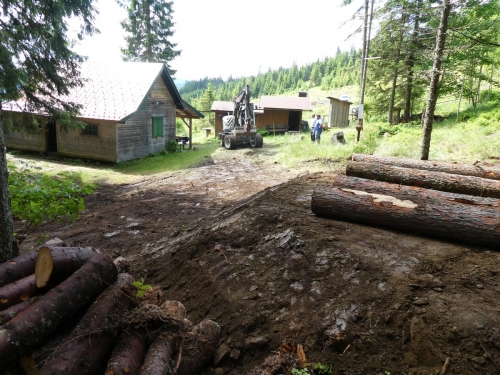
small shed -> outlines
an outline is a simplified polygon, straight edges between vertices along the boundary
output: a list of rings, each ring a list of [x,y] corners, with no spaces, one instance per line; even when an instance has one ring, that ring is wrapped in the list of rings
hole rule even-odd
[[[330,100],[329,111],[329,127],[345,127],[349,126],[350,107],[352,103],[348,101],[344,101],[336,98],[330,97],[326,97]]]
[[[40,121],[40,127],[29,132],[12,129],[4,129],[6,147],[44,152],[51,152],[66,156],[114,162],[118,162],[140,158],[164,150],[170,140],[175,140],[176,124],[176,117],[180,117],[191,130],[191,119],[205,117],[201,113],[182,99],[165,65],[160,63],[121,62],[108,63],[84,62],[80,69],[83,85],[72,89],[67,97],[62,99],[81,105],[79,120],[85,123],[85,127],[80,129],[64,129],[59,122],[42,114],[37,114],[45,121]],[[27,108],[21,101],[4,104],[4,113],[13,117],[21,117]]]
[[[223,131],[222,117],[233,113],[234,107],[234,103],[227,101],[214,101],[211,107],[211,111],[215,113],[215,137]]]
[[[259,106],[263,110],[263,114],[256,118],[257,126],[259,128],[268,128],[281,125],[287,125],[288,131],[301,131],[302,111],[312,111],[310,98],[301,96],[293,97],[265,96],[261,96]]]

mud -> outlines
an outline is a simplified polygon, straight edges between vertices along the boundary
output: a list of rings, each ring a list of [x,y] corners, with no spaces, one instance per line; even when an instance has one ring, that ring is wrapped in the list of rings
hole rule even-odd
[[[332,182],[334,172],[308,173],[305,168],[292,170],[251,157],[246,150],[238,150],[232,155],[210,160],[198,167],[183,171],[146,177],[134,184],[103,187],[87,199],[85,211],[77,221],[67,226],[53,226],[31,236],[22,246],[26,250],[43,234],[64,239],[70,246],[93,246],[115,257],[124,255],[130,262],[133,277],[159,286],[170,299],[180,300],[186,307],[188,318],[195,324],[208,317],[222,326],[222,338],[216,364],[205,370],[206,374],[290,373],[290,362],[270,368],[263,365],[266,358],[277,351],[281,344],[293,342],[303,345],[308,362],[332,365],[332,374],[440,374],[446,359],[451,358],[447,374],[500,374],[500,253],[457,243],[439,241],[415,234],[403,233],[317,217],[311,213],[310,198],[315,184]]]

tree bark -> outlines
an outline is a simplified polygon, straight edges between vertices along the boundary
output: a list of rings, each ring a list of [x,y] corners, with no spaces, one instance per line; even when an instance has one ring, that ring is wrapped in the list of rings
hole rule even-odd
[[[212,359],[216,352],[221,335],[221,330],[218,324],[210,320],[204,320],[195,326],[192,331],[189,332],[183,340],[181,352],[182,355],[181,360],[177,369],[177,375],[187,375],[196,374]]]
[[[400,195],[400,188],[397,184],[392,186],[393,194],[383,194],[366,192],[361,182],[356,189],[334,187],[329,185],[317,185],[312,195],[311,208],[313,213],[319,216],[388,228],[394,230],[399,230],[414,234],[423,235],[486,247],[497,250],[500,239],[500,211],[496,208],[478,207],[474,205],[443,201],[426,197],[413,196],[409,199],[402,199]]]
[[[427,171],[383,165],[377,165],[370,163],[352,162],[348,162],[346,169],[346,176],[358,177],[380,181],[390,182],[403,185],[409,185],[449,192],[463,194],[494,198],[500,198],[500,181],[440,172]]]
[[[46,293],[43,297],[7,323],[0,332],[0,368],[10,362],[16,360],[22,353],[40,344],[55,331],[59,328],[62,323],[96,298],[107,285],[113,283],[117,276],[117,270],[111,259],[106,254],[98,254],[86,263],[72,275],[58,286]]]
[[[394,119],[394,106],[398,75],[399,71],[399,67],[401,50],[402,40],[403,42],[404,29],[406,21],[406,10],[407,9],[403,8],[403,12],[401,18],[401,26],[399,32],[399,36],[394,59],[394,65],[390,97],[389,101],[388,118],[388,123],[391,125],[395,124]]]
[[[53,354],[51,358],[42,368],[39,375],[85,374],[89,375],[97,373],[102,366],[104,372],[106,360],[115,343],[115,329],[112,324],[114,317],[133,306],[134,302],[134,295],[133,278],[127,274],[120,274],[115,283],[104,291],[92,305],[72,332]]]
[[[448,19],[451,9],[450,0],[443,0],[443,6],[439,28],[436,39],[436,46],[434,55],[434,59],[430,84],[426,108],[423,121],[423,132],[421,148],[421,160],[428,160],[429,156],[433,119],[437,100],[440,74],[442,62],[448,25]]]
[[[144,333],[139,331],[123,334],[112,354],[107,366],[105,373],[107,375],[116,375],[123,374],[138,375],[146,350],[146,343]]]
[[[407,73],[407,78],[405,94],[404,109],[403,117],[406,119],[409,119],[411,115],[411,108],[412,96],[413,82],[415,59],[415,55],[418,43],[418,38],[420,19],[420,1],[417,1],[416,4],[415,9],[413,9],[415,19],[414,22],[412,37],[410,48],[410,52],[406,61]]]
[[[357,162],[363,162],[377,164],[390,165],[398,167],[449,173],[467,176],[471,176],[495,180],[500,180],[500,168],[485,167],[477,165],[458,164],[442,161],[431,160],[431,161],[379,156],[360,154],[354,154],[352,157],[352,161]]]
[[[0,326],[6,323],[23,311],[29,307],[32,303],[36,301],[38,297],[34,297],[36,298],[31,298],[20,303],[16,305],[10,307],[0,312]]]
[[[478,207],[500,209],[500,199],[488,198],[446,192],[418,187],[414,186],[396,185],[392,183],[376,181],[362,178],[337,175],[333,182],[333,186],[340,188],[355,189],[355,190],[360,188],[364,191],[371,193],[376,193],[386,195],[392,195],[401,200],[425,200],[427,199],[449,203],[453,203],[466,204]]]
[[[54,268],[52,277],[63,279],[65,274],[68,276],[79,268],[98,253],[95,249],[88,247],[84,248],[76,247],[49,247],[53,260]],[[36,266],[38,250],[34,250],[23,254],[4,263],[0,264],[0,287],[30,275],[34,274]]]
[[[6,285],[0,288],[0,310],[4,310],[10,307],[18,304],[29,299],[30,298],[39,294],[43,290],[36,286],[35,275],[31,275],[16,281],[12,283]]]
[[[0,100],[0,264],[18,255],[18,250],[14,247],[13,224],[12,212],[11,207],[8,180],[8,172],[4,138],[3,132],[2,109],[2,105]]]
[[[166,332],[162,332],[156,337],[146,354],[140,375],[164,375],[171,372],[170,360],[178,338],[172,334]]]

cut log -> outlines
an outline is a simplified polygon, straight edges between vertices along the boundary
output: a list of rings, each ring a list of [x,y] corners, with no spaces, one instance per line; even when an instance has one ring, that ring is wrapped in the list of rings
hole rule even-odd
[[[333,186],[340,188],[345,188],[349,189],[362,190],[371,193],[375,193],[387,195],[392,195],[403,200],[410,199],[428,199],[452,203],[458,203],[474,205],[480,207],[500,208],[500,200],[495,198],[486,198],[461,194],[451,193],[435,190],[422,188],[414,186],[397,185],[390,183],[360,178],[341,175],[337,175],[333,181]]]
[[[94,300],[106,287],[114,282],[117,276],[116,266],[106,254],[98,254],[86,263],[66,280],[53,289],[47,292],[44,297],[35,302],[21,313],[4,325],[0,331],[0,368],[4,367],[7,363],[18,359],[22,353],[40,344],[57,329],[67,319]]]
[[[209,320],[204,320],[198,324],[184,337],[180,351],[180,362],[177,367],[176,375],[186,375],[197,374],[214,356],[216,352],[221,335],[221,330],[219,325],[213,321]]]
[[[173,300],[167,300],[162,304],[160,308],[163,311],[162,316],[166,318],[170,318],[175,319],[181,321],[183,321],[185,317],[185,307],[181,302]]]
[[[470,165],[450,163],[451,162],[437,161],[418,160],[390,157],[385,157],[361,154],[354,154],[352,157],[352,161],[359,162],[365,162],[377,165],[381,164],[386,165],[390,165],[399,167],[448,173],[461,175],[478,177],[496,180],[500,180],[500,168],[496,168],[477,165]]]
[[[39,249],[35,269],[35,280],[37,288],[41,288],[47,285],[52,274],[53,268],[53,261],[51,253],[49,247],[43,247]]]
[[[381,165],[359,162],[348,162],[346,169],[346,175],[356,177],[405,185],[409,185],[449,192],[485,197],[500,198],[500,181],[475,177],[452,174],[441,172],[426,171],[385,165]]]
[[[35,297],[24,301],[16,305],[10,307],[0,312],[0,325],[2,325],[6,323],[13,318],[30,306],[32,303],[36,301],[39,297]]]
[[[105,368],[106,361],[114,346],[116,338],[112,323],[115,318],[134,305],[135,297],[135,288],[132,284],[133,278],[127,274],[120,274],[114,284],[106,289],[91,306],[72,332],[53,354],[50,359],[42,368],[39,375],[74,374],[97,374],[104,364],[103,373]]]
[[[453,202],[442,201],[429,196],[420,198],[416,195],[407,200],[399,194],[399,185],[393,185],[393,195],[387,191],[383,194],[364,191],[362,184],[355,189],[335,187],[323,184],[316,186],[312,195],[311,208],[316,215],[336,219],[377,226],[456,241],[486,247],[497,250],[500,239],[500,209]]]
[[[79,268],[87,261],[95,256],[99,252],[93,248],[67,247],[49,247],[53,260],[55,273],[62,272],[69,275]],[[34,250],[23,254],[9,261],[0,264],[0,286],[5,285],[28,276],[34,274],[36,265],[38,250]],[[67,270],[71,268],[71,273]]]
[[[35,279],[35,275],[31,275],[24,278],[13,282],[4,286],[0,287],[0,310],[4,310],[12,306],[19,304],[40,293],[42,291],[36,286]]]
[[[163,375],[171,373],[172,369],[170,365],[170,360],[177,343],[178,337],[165,332],[158,335],[150,346],[146,354],[143,365],[141,369],[140,375]]]
[[[123,334],[120,339],[109,360],[105,374],[108,375],[119,375],[123,374],[138,375],[146,350],[145,336],[143,332],[135,331],[135,332]]]

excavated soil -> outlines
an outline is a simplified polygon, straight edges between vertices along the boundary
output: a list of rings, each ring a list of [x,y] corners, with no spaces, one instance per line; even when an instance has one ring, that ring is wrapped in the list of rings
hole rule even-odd
[[[186,307],[188,317],[194,324],[208,317],[221,324],[223,336],[217,357],[218,362],[205,370],[205,374],[285,374],[291,371],[273,364],[273,355],[283,343],[302,344],[308,363],[332,365],[332,374],[500,374],[500,253],[477,247],[441,241],[420,236],[316,217],[309,206],[315,184],[332,182],[333,172],[308,173],[303,170],[289,170],[252,156],[255,150],[242,150],[218,153],[224,156],[188,170],[151,176],[135,184],[103,187],[87,199],[85,211],[77,221],[67,226],[46,228],[22,243],[25,251],[43,233],[64,239],[71,246],[93,246],[115,257],[121,255],[130,260],[132,277],[159,286],[170,299],[180,300]],[[449,368],[443,367],[449,357]]]

